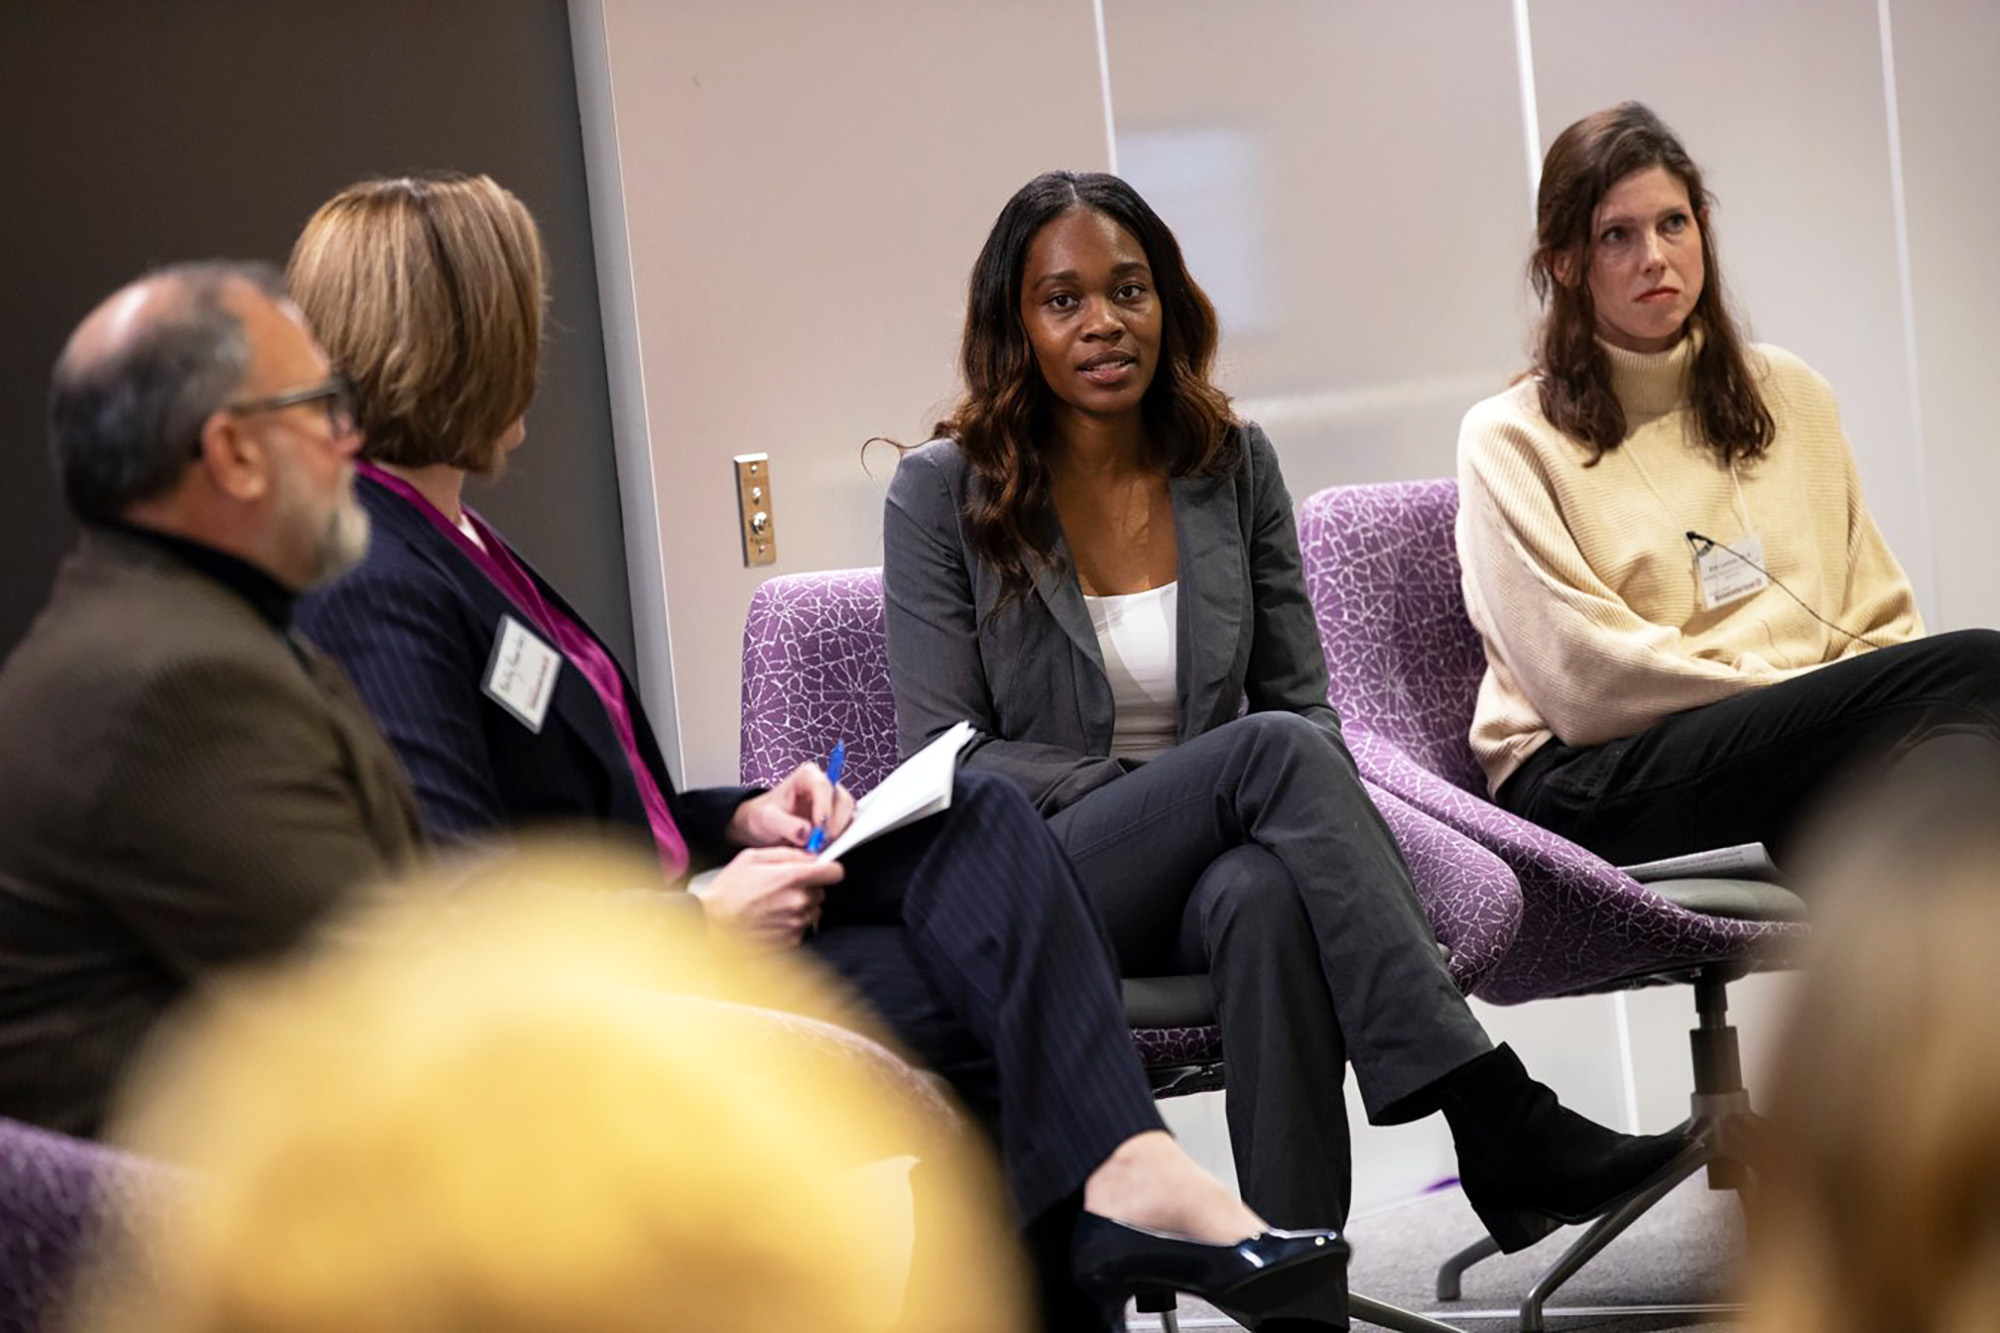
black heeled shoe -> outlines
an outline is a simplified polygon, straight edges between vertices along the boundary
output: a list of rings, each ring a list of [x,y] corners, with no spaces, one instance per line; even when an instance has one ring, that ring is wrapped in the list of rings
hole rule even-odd
[[[1469,1204],[1505,1254],[1526,1248],[1563,1225],[1590,1221],[1633,1197],[1690,1146],[1681,1132],[1638,1137],[1613,1131],[1561,1106],[1553,1091],[1531,1078],[1511,1049],[1503,1045],[1455,1070],[1436,1086],[1437,1102],[1449,1121],[1457,1149],[1461,1181]]]
[[[1086,1211],[1077,1218],[1071,1248],[1072,1271],[1080,1287],[1106,1312],[1121,1312],[1128,1298],[1155,1293],[1183,1293],[1257,1315],[1336,1282],[1344,1299],[1349,1245],[1333,1230],[1292,1231],[1272,1229],[1233,1244],[1209,1244],[1109,1219]]]

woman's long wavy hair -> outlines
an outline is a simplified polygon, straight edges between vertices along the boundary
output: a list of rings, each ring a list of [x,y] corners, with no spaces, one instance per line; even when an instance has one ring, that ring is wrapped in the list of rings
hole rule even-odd
[[[1535,291],[1547,306],[1533,362],[1543,414],[1558,429],[1593,448],[1592,462],[1624,441],[1628,422],[1613,389],[1609,359],[1596,337],[1597,319],[1588,279],[1595,210],[1614,185],[1633,173],[1660,166],[1680,181],[1697,215],[1705,284],[1687,323],[1690,335],[1700,335],[1691,370],[1692,419],[1702,441],[1725,465],[1762,456],[1776,431],[1750,370],[1743,340],[1730,313],[1709,221],[1712,202],[1699,170],[1669,128],[1644,104],[1627,102],[1576,121],[1560,134],[1545,157],[1538,195],[1537,242],[1528,268]]]
[[[996,609],[1026,594],[1038,573],[1055,562],[1054,552],[1039,521],[1051,498],[1046,452],[1053,438],[1052,394],[1041,374],[1020,313],[1024,268],[1032,241],[1047,224],[1078,209],[1090,208],[1114,220],[1141,244],[1164,312],[1159,365],[1142,403],[1148,444],[1170,476],[1225,474],[1236,466],[1240,446],[1228,397],[1208,379],[1219,337],[1213,306],[1189,273],[1171,230],[1129,184],[1111,174],[1056,171],[1037,176],[1009,199],[992,228],[972,271],[960,356],[964,393],[933,434],[955,439],[978,479],[967,498],[967,536],[975,551],[1000,573],[1002,590]]]

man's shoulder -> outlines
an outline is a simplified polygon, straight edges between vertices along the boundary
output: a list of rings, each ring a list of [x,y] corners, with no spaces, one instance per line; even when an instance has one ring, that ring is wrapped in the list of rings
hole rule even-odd
[[[170,749],[188,759],[215,719],[239,714],[258,697],[283,699],[286,707],[310,708],[304,678],[285,641],[236,594],[195,574],[135,561],[71,557],[59,574],[49,604],[0,668],[0,822],[14,833],[78,844],[108,803]],[[180,740],[161,742],[168,730]]]
[[[102,689],[123,681],[138,682],[183,663],[225,660],[282,663],[288,650],[283,641],[240,595],[162,556],[157,562],[141,552],[106,550],[101,543],[81,548],[66,559],[57,576],[49,600],[0,673],[0,677],[58,675]]]

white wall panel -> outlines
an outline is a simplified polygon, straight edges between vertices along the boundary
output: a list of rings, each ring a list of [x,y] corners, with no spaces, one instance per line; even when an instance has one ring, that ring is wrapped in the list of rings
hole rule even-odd
[[[1272,433],[1296,496],[1335,482],[1449,474],[1459,418],[1471,402],[1496,390],[1524,364],[1522,271],[1531,217],[1525,177],[1511,14],[1506,4],[1431,0],[1397,4],[1106,0],[1109,64],[1120,169],[1173,227],[1224,318],[1223,382]]]
[[[2000,259],[1994,254],[2000,219],[2000,86],[1993,76],[1992,61],[2000,49],[2000,3],[1962,3],[1957,0],[1890,0],[1898,95],[1917,347],[1935,543],[1938,612],[1933,629],[2000,625],[2000,525],[1993,516],[2000,499],[2000,451],[1994,441],[1994,370],[2000,363]]]

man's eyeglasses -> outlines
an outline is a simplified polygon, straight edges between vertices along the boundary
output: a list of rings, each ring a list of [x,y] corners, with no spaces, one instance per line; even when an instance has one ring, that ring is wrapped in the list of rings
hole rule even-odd
[[[323,382],[271,397],[241,401],[224,405],[223,410],[235,415],[247,415],[275,411],[294,406],[318,403],[323,404],[329,426],[335,437],[344,437],[356,428],[358,417],[354,386],[344,374],[336,373]]]

